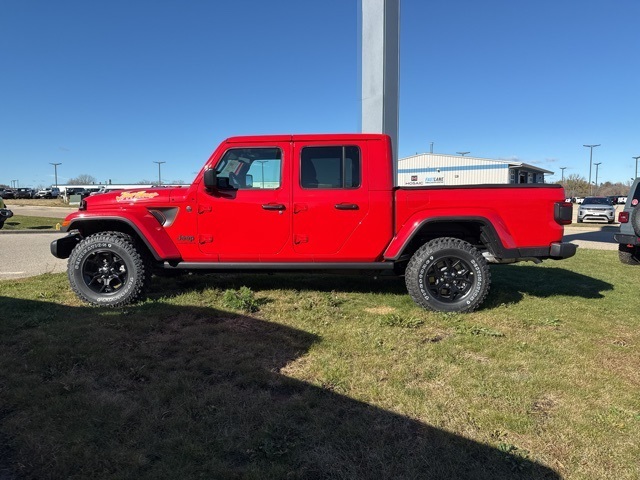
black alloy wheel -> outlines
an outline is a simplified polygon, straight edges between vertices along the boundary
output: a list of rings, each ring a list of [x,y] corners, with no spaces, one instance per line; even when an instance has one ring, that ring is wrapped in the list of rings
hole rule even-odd
[[[467,242],[456,238],[445,237],[432,240],[421,247],[412,257],[405,272],[405,280],[408,292],[416,303],[430,310],[448,312],[470,312],[478,308],[487,296],[490,285],[490,273],[486,260],[476,248]]]
[[[70,255],[68,265],[68,276],[72,288],[79,298],[86,302],[96,306],[115,307],[123,306],[142,298],[150,282],[152,268],[146,252],[139,250],[131,236],[120,232],[102,232],[90,236],[79,242]]]

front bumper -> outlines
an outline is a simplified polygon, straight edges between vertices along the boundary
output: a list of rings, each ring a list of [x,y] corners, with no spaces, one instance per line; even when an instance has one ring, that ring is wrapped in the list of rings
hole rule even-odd
[[[590,210],[579,210],[578,215],[578,220],[583,221],[587,220],[596,221],[600,221],[604,220],[609,222],[615,220],[615,211],[594,210]]]
[[[640,238],[634,235],[623,234],[617,233],[619,234],[614,234],[613,238],[617,243],[627,245],[640,245]]]
[[[82,238],[79,233],[71,233],[65,237],[55,240],[50,244],[50,250],[53,256],[61,259],[65,259],[69,257],[72,251]]]

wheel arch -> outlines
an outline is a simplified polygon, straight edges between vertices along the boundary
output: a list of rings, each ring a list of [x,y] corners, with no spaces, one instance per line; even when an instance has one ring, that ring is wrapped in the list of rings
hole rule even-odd
[[[410,258],[422,245],[436,238],[445,237],[457,238],[467,242],[476,247],[485,248],[493,255],[497,257],[509,257],[509,249],[505,248],[496,229],[491,221],[484,217],[440,217],[424,219],[415,224],[411,232],[400,232],[394,239],[385,252],[385,259],[397,261]]]
[[[67,228],[68,231],[77,230],[80,234],[84,238],[97,233],[109,231],[120,232],[130,235],[139,245],[143,246],[152,257],[158,261],[179,257],[179,254],[172,244],[173,250],[157,242],[152,243],[145,231],[129,219],[121,217],[98,217],[96,218],[82,218],[73,220]]]

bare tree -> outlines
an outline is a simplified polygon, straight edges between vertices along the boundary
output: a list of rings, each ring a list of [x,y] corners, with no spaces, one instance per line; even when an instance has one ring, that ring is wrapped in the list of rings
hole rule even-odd
[[[75,178],[70,178],[67,183],[70,185],[79,185],[96,184],[97,181],[96,178],[91,175],[87,174],[82,174]]]

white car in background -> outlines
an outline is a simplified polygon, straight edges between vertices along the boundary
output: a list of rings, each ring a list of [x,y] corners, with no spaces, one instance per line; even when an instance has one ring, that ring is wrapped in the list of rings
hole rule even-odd
[[[53,187],[51,188],[46,188],[38,191],[34,196],[34,198],[57,198],[60,194],[60,192],[59,188]]]
[[[586,197],[579,207],[577,221],[579,224],[585,221],[605,221],[610,224],[614,222],[615,218],[615,208],[612,204],[610,197]]]

